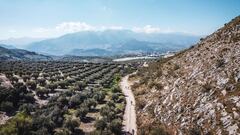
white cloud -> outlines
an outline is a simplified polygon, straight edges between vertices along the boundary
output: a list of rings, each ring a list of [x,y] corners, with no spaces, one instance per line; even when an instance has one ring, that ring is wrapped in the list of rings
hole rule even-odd
[[[111,30],[122,30],[125,28],[121,26],[101,26],[101,27],[94,30],[98,31]]]
[[[71,32],[87,31],[91,31],[96,29],[94,27],[90,25],[85,23],[86,22],[64,22],[60,24],[58,24],[55,28],[55,30],[62,32],[68,32],[66,33]]]
[[[120,26],[115,25],[109,26],[95,26],[88,24],[84,22],[65,22],[61,23],[56,25],[56,26],[49,28],[40,27],[35,29],[33,29],[33,31],[36,35],[40,37],[45,36],[49,36],[54,37],[69,33],[84,31],[95,31],[114,30],[121,30],[128,29],[134,31],[132,32],[145,33],[149,34],[152,33],[166,33],[175,32],[168,28],[164,30],[163,30],[158,27],[154,27],[150,25],[147,25],[143,27],[138,27],[128,28]]]
[[[121,26],[111,26],[107,29],[118,30],[122,30],[125,29]]]
[[[121,30],[125,28],[121,26],[103,26],[99,27],[90,25],[84,22],[64,22],[59,24],[58,23],[55,27],[49,28],[45,28],[41,27],[33,29],[32,31],[39,34],[43,34],[59,36],[60,35],[70,33],[84,31],[97,31],[112,30]]]
[[[150,25],[147,25],[143,27],[135,27],[132,29],[134,32],[143,33],[148,33],[146,34],[155,33],[160,33],[161,31],[161,29],[157,27],[154,27]]]
[[[48,28],[41,27],[32,29],[33,35],[35,35],[37,37],[55,37],[63,35],[69,33],[84,31],[94,31],[96,30],[95,27],[92,26],[84,22],[65,22],[61,23],[56,25],[56,26]]]

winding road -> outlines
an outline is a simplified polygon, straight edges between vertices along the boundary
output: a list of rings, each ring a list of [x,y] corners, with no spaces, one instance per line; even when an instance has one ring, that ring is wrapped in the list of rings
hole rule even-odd
[[[124,124],[123,131],[127,134],[136,135],[137,133],[136,116],[135,105],[135,101],[133,93],[132,93],[130,85],[128,81],[129,75],[128,75],[124,77],[123,77],[120,83],[120,86],[124,95],[125,95],[126,100],[126,104],[123,120],[123,126]]]

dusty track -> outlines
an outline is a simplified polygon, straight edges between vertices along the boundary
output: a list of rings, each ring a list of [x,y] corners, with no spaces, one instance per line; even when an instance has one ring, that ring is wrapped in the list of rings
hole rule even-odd
[[[120,83],[120,86],[124,95],[125,95],[126,101],[126,105],[124,114],[124,118],[123,123],[124,127],[123,128],[124,132],[129,133],[136,135],[137,131],[136,118],[135,103],[135,99],[131,89],[129,81],[128,82],[129,75],[128,75],[124,77],[123,77]]]

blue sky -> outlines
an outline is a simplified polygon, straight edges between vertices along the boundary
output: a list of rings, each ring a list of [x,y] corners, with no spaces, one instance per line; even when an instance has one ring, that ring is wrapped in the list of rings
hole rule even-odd
[[[192,34],[202,35],[209,34],[224,24],[240,14],[240,0],[0,0],[0,39],[4,39],[12,37],[52,37],[61,35],[66,33],[79,31],[90,30],[117,29],[130,29],[139,32],[182,32]]]

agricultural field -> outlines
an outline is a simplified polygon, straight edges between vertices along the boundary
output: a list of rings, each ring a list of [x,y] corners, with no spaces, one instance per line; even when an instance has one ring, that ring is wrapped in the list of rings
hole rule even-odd
[[[125,99],[118,84],[123,75],[130,71],[130,66],[126,64],[108,63],[90,63],[74,62],[52,61],[41,62],[19,61],[7,61],[5,62],[0,62],[0,130],[0,135],[16,135],[14,134],[25,135],[31,134],[38,135],[68,135],[91,134],[121,134],[122,130],[122,123],[125,104]]]

